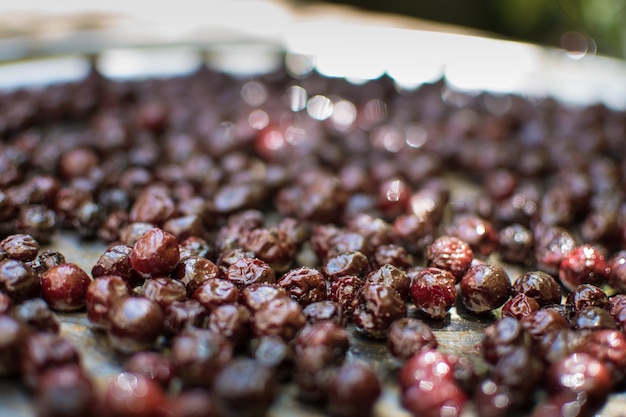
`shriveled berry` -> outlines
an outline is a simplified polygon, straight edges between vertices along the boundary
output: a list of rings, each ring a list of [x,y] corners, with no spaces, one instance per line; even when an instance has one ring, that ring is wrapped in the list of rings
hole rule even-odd
[[[605,292],[599,287],[589,284],[580,284],[573,289],[568,295],[566,301],[569,306],[571,306],[573,312],[578,313],[588,307],[593,306],[608,310],[609,306],[609,299]]]
[[[35,401],[35,407],[37,411],[37,415],[43,417],[86,417],[93,414],[93,406],[96,399],[96,394],[93,382],[78,365],[73,364],[57,367],[46,371],[42,374],[38,383]]]
[[[454,304],[456,297],[455,279],[452,274],[445,270],[433,267],[428,267],[419,272],[414,278],[411,284],[411,298],[415,306],[418,310],[435,319],[443,319]]]
[[[45,332],[58,333],[61,326],[59,319],[57,317],[51,310],[47,303],[42,298],[34,298],[25,301],[15,306],[13,310],[13,316],[25,324],[31,329],[41,332]]]
[[[34,389],[37,385],[40,377],[46,370],[63,365],[72,364],[78,365],[80,360],[78,352],[74,345],[64,338],[56,334],[44,332],[31,334],[25,339],[20,356],[21,369],[23,381],[29,389]]]
[[[6,314],[0,314],[0,377],[9,377],[18,374],[20,366],[20,359],[23,349],[23,343],[27,333],[23,324],[18,320]]]
[[[259,310],[265,302],[278,298],[289,297],[289,293],[282,287],[276,284],[266,283],[257,283],[244,287],[240,292],[240,302],[253,312]]]
[[[38,295],[40,288],[40,283],[31,267],[27,264],[21,261],[14,259],[6,259],[0,262],[0,287],[13,301],[18,302]]]
[[[166,277],[156,277],[147,280],[143,286],[139,290],[139,294],[154,301],[162,308],[176,301],[183,301],[187,299],[187,293],[185,285],[179,281]]]
[[[525,349],[530,349],[532,345],[531,335],[518,320],[510,317],[504,317],[485,329],[485,333],[482,340],[482,356],[488,363],[495,364],[503,357],[520,348]]]
[[[390,264],[385,264],[367,274],[364,279],[364,283],[376,283],[388,285],[396,290],[403,299],[408,299],[411,281],[406,272]]]
[[[534,299],[541,306],[553,304],[560,304],[562,293],[559,283],[550,275],[541,271],[532,271],[523,274],[516,278],[512,288],[513,294],[523,294]]]
[[[92,268],[91,273],[94,278],[109,275],[119,276],[127,282],[130,287],[134,287],[139,285],[145,280],[132,268],[130,260],[130,255],[132,251],[132,247],[124,244],[117,244],[109,247],[104,251],[96,263]]]
[[[164,332],[169,336],[178,334],[187,327],[201,327],[204,323],[210,312],[196,300],[191,299],[180,302],[174,302],[165,307],[164,312]]]
[[[364,334],[374,338],[385,338],[392,323],[396,320],[406,316],[407,308],[403,300],[395,289],[385,284],[365,284],[358,293],[353,302],[354,309],[352,319],[357,329]]]
[[[588,399],[599,403],[605,400],[613,385],[613,379],[610,371],[603,363],[586,353],[573,353],[551,365],[547,374],[548,382],[547,386],[550,391],[554,393],[564,392],[574,394],[584,393]]]
[[[240,294],[240,292],[237,287],[233,282],[223,279],[217,278],[213,278],[204,282],[193,294],[192,298],[198,302],[209,311],[223,304],[234,303],[238,301]]]
[[[174,268],[179,260],[179,252],[178,243],[175,236],[158,228],[153,228],[140,237],[134,245],[129,257],[132,268],[136,271],[142,274],[153,275],[168,275]]]
[[[340,303],[328,300],[324,300],[312,303],[303,308],[303,313],[306,317],[307,323],[312,324],[321,321],[329,320],[343,326],[345,325],[346,318],[343,312],[343,308]]]
[[[502,306],[509,298],[511,290],[511,282],[505,270],[501,266],[493,264],[479,264],[472,267],[464,274],[460,284],[461,294],[463,303],[468,310],[477,313],[487,312]]]
[[[529,297],[522,293],[518,293],[504,304],[501,311],[503,317],[511,317],[519,320],[533,312],[540,309],[540,305],[533,298]]]
[[[324,274],[331,282],[342,276],[351,275],[363,277],[369,269],[369,263],[366,256],[361,252],[355,251],[340,253],[327,259],[322,267],[322,271]]]
[[[361,279],[355,276],[344,276],[336,279],[331,285],[329,292],[329,299],[341,305],[346,317],[351,317],[353,312],[353,301],[364,283]]]
[[[279,336],[288,341],[294,338],[296,334],[306,323],[306,319],[302,311],[302,307],[295,301],[287,297],[280,297],[268,301],[262,304],[253,314],[253,333],[256,337],[265,336]]]
[[[231,304],[223,304],[213,309],[209,316],[206,324],[207,328],[226,337],[232,344],[235,347],[241,346],[249,337],[251,332],[251,323],[252,313],[244,306],[237,303]]]
[[[571,327],[568,320],[554,309],[541,309],[527,315],[521,319],[521,323],[528,332],[536,339],[540,338],[551,332]]]
[[[457,237],[445,235],[438,238],[426,248],[426,257],[428,265],[434,267],[448,271],[454,276],[457,282],[461,279],[463,275],[471,265],[473,258],[473,253],[469,244]]]
[[[0,248],[6,252],[8,258],[15,259],[22,261],[31,261],[36,258],[40,248],[39,242],[30,235],[26,234],[15,234],[7,237],[0,241]]]
[[[327,293],[326,282],[321,272],[316,269],[308,267],[302,267],[290,270],[278,280],[277,284],[286,290],[292,298],[299,302],[302,306],[306,306],[310,304],[327,299]]]
[[[201,285],[207,280],[220,277],[220,270],[213,262],[205,258],[196,256],[189,256],[188,258],[182,259],[171,274],[171,277],[181,282],[186,286],[188,295],[191,296],[197,289]]]
[[[229,266],[225,274],[225,278],[236,285],[241,288],[254,283],[276,283],[276,275],[274,270],[265,262],[256,258],[242,258],[239,259]]]

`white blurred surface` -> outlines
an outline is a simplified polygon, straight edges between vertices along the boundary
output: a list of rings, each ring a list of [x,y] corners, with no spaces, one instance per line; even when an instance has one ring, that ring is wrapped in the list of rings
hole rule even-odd
[[[281,64],[281,52],[288,53],[287,62],[302,64],[307,62],[324,75],[359,80],[374,79],[386,73],[401,86],[413,87],[445,78],[451,87],[466,91],[488,91],[498,93],[513,93],[540,97],[548,95],[567,103],[584,105],[599,102],[616,109],[626,109],[626,62],[597,55],[594,50],[579,54],[522,43],[493,39],[456,28],[399,16],[376,14],[339,6],[305,7],[278,0],[210,0],[202,2],[183,0],[164,4],[114,0],[103,4],[74,0],[46,3],[44,7],[35,0],[25,0],[0,6],[0,60],[14,60],[33,56],[60,55],[71,53],[95,54],[106,51],[99,60],[107,73],[114,77],[132,76],[146,71],[154,76],[169,71],[175,73],[197,64],[204,56],[179,50],[167,59],[154,60],[161,52],[136,50],[144,47],[177,46],[209,53],[209,65],[243,75],[255,72],[271,71]],[[13,82],[0,67],[0,88]],[[158,61],[164,64],[161,72],[157,67]]]

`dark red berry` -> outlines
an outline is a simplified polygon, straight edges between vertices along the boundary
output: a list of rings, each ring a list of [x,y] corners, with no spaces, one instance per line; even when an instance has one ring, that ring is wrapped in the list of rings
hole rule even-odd
[[[108,332],[113,348],[124,353],[131,353],[149,348],[153,345],[163,329],[163,313],[158,304],[151,300],[143,297],[125,297],[118,300],[112,305],[108,315],[110,323]]]
[[[349,362],[340,367],[330,380],[328,387],[328,405],[331,416],[346,417],[366,416],[371,414],[376,403],[382,392],[381,384],[377,375],[369,366],[362,362]]]
[[[424,269],[415,275],[411,284],[411,298],[416,308],[430,317],[437,319],[443,319],[454,304],[456,297],[455,279],[452,274],[445,270],[433,267],[429,267]]]
[[[405,361],[418,352],[425,350],[436,349],[438,344],[436,337],[431,327],[424,322],[418,319],[409,317],[405,317],[395,321],[390,327],[388,335],[387,346],[390,354],[395,358],[401,361]]]
[[[136,271],[142,274],[153,275],[168,275],[174,268],[179,260],[179,252],[178,243],[175,236],[158,228],[155,228],[148,231],[138,239],[134,245],[129,257],[132,268]]]
[[[86,304],[86,293],[91,281],[89,277],[85,271],[77,265],[73,263],[65,263],[53,267],[46,271],[41,277],[41,288],[42,296],[53,310],[66,312],[79,310],[84,308]]]
[[[559,272],[559,277],[563,285],[570,290],[581,284],[586,284],[601,285],[607,280],[607,267],[604,256],[596,247],[589,245],[584,245],[573,248],[560,263]]]
[[[463,276],[460,283],[461,295],[463,303],[468,310],[477,313],[487,312],[502,306],[509,298],[511,290],[511,282],[505,270],[501,266],[493,264],[480,264],[471,267]]]
[[[428,265],[434,267],[448,271],[454,276],[457,282],[461,279],[463,275],[471,265],[473,258],[473,253],[469,244],[457,237],[453,236],[443,236],[438,238],[431,244],[427,247],[426,256]]]
[[[364,334],[374,338],[385,338],[392,323],[396,320],[406,316],[407,308],[404,301],[396,290],[389,286],[384,284],[365,284],[358,293],[353,302],[353,313],[352,320],[358,330]]]

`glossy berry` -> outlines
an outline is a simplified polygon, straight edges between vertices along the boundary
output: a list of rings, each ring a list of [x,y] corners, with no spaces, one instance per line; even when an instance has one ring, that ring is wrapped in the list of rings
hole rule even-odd
[[[178,335],[172,340],[171,359],[176,375],[180,377],[185,387],[201,387],[210,388],[216,375],[232,358],[233,350],[231,343],[223,336],[210,330],[189,328]]]
[[[120,299],[113,304],[108,315],[110,324],[108,331],[111,342],[113,348],[124,353],[131,353],[150,348],[155,342],[162,330],[163,326],[163,313],[161,308],[158,304],[151,300],[143,297],[126,297]]]
[[[501,311],[503,317],[511,317],[519,320],[533,312],[539,310],[540,306],[535,299],[529,297],[522,293],[518,293],[504,304]]]
[[[142,274],[153,275],[166,275],[171,272],[179,261],[179,250],[178,243],[175,236],[158,228],[153,228],[142,235],[136,242],[129,256],[130,263],[133,269]]]
[[[254,283],[276,283],[276,275],[274,270],[265,262],[256,258],[242,258],[237,260],[231,265],[228,268],[225,274],[225,278],[229,281],[235,284],[239,289]]]
[[[171,362],[167,357],[152,351],[141,351],[131,355],[123,364],[124,371],[140,374],[152,380],[165,389],[168,387],[173,377],[173,371]]]
[[[473,261],[473,253],[469,244],[457,237],[453,236],[441,236],[426,248],[426,257],[428,265],[434,267],[448,271],[453,275],[458,283]]]
[[[436,337],[431,327],[424,322],[418,319],[409,317],[405,317],[395,321],[390,327],[388,335],[387,346],[389,353],[395,358],[401,361],[405,361],[418,352],[425,350],[436,349],[438,344]]]
[[[306,319],[302,311],[302,307],[295,301],[290,298],[282,297],[268,301],[260,306],[254,313],[253,318],[253,333],[256,337],[265,336],[279,336],[288,341],[294,338],[297,333],[306,323]]]
[[[362,362],[352,362],[343,364],[333,376],[330,380],[328,387],[328,407],[331,415],[338,417],[347,417],[366,416],[371,414],[376,403],[382,392],[381,384],[376,374],[369,366]]]
[[[548,373],[548,382],[547,386],[550,391],[554,393],[564,392],[574,394],[584,393],[590,401],[603,401],[611,390],[613,383],[613,379],[610,371],[603,363],[586,353],[572,353],[550,366]]]
[[[307,267],[302,267],[295,269],[291,269],[278,280],[277,284],[286,290],[292,298],[299,302],[302,306],[306,306],[310,304],[327,299],[327,293],[326,282],[321,272],[316,269]]]
[[[561,262],[559,269],[559,277],[562,284],[570,290],[581,284],[601,285],[607,280],[607,266],[604,257],[596,247],[589,245],[583,245],[573,248]]]
[[[375,283],[388,285],[396,290],[403,299],[407,299],[409,295],[411,280],[405,271],[390,264],[385,264],[367,274],[364,279],[364,283]]]
[[[104,275],[96,278],[90,282],[85,295],[87,314],[89,321],[96,326],[102,328],[108,328],[110,323],[108,317],[109,309],[120,299],[130,296],[130,291],[127,282],[119,276],[115,275]]]
[[[162,388],[155,382],[143,375],[130,372],[122,372],[109,378],[104,388],[103,401],[103,410],[102,414],[107,417],[166,417],[167,406],[165,394]]]
[[[375,338],[385,338],[392,323],[396,320],[405,316],[407,311],[407,307],[398,292],[390,286],[383,284],[365,284],[361,289],[353,301],[353,313],[352,320],[358,330],[368,336]]]
[[[534,299],[541,306],[553,304],[560,304],[562,293],[559,283],[550,275],[541,271],[531,271],[518,276],[512,286],[512,290],[514,294],[523,294]]]
[[[477,313],[482,313],[490,311],[501,306],[508,300],[511,290],[511,283],[505,270],[501,266],[493,264],[480,264],[472,267],[464,274],[460,284],[461,294],[463,303],[468,310]]]
[[[65,263],[53,267],[46,271],[41,277],[41,288],[42,296],[53,310],[66,312],[79,310],[85,307],[86,303],[86,293],[91,281],[89,277],[84,270],[77,265],[72,263]]]
[[[455,278],[450,273],[445,270],[433,267],[429,267],[424,269],[415,275],[411,284],[411,298],[416,308],[430,317],[436,319],[443,319],[454,304],[456,296]]]

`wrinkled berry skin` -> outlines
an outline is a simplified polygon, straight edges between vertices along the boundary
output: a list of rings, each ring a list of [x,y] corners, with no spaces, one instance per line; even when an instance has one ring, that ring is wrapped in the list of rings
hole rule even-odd
[[[141,236],[135,243],[129,257],[132,268],[139,273],[149,275],[167,275],[172,271],[179,261],[179,247],[176,237],[170,233],[158,228],[153,228]]]
[[[493,264],[479,264],[472,267],[466,272],[461,280],[460,286],[462,299],[463,303],[467,309],[475,313],[484,313],[495,309],[501,306],[508,300],[511,290],[511,283],[506,272],[501,266]]]
[[[253,332],[256,337],[267,336],[279,336],[286,341],[292,340],[300,329],[306,324],[306,319],[302,311],[302,307],[293,299],[286,297],[281,297],[266,302],[254,313],[253,320]]]
[[[299,302],[303,307],[313,303],[326,300],[327,296],[327,291],[325,279],[321,272],[313,268],[305,267],[294,269],[289,271],[278,280],[277,284],[286,290],[292,298]]]
[[[473,252],[469,244],[457,237],[453,236],[441,236],[428,246],[426,252],[427,262],[429,266],[439,268],[450,272],[455,278],[458,283],[463,275],[471,265],[473,258]]]
[[[78,265],[71,263],[65,263],[53,267],[46,271],[41,277],[41,292],[44,299],[53,310],[67,312],[79,310],[85,307],[87,290],[91,281],[88,275]]]
[[[379,339],[385,338],[392,323],[396,320],[406,316],[407,309],[403,299],[392,287],[384,284],[365,284],[361,289],[356,297],[353,301],[354,308],[352,318],[353,322],[359,331],[368,336]]]
[[[604,257],[596,247],[589,245],[576,246],[567,256],[561,261],[558,274],[561,282],[567,289],[572,290],[578,285],[583,284],[590,284],[598,286],[602,285],[607,279],[607,274],[608,268]]]
[[[436,319],[442,319],[446,317],[450,309],[454,304],[457,292],[456,293],[455,279],[452,274],[447,271],[438,268],[428,267],[419,272],[414,278],[411,284],[411,298],[416,308],[430,317]]]
[[[515,281],[512,288],[514,294],[522,294],[532,298],[541,306],[561,303],[562,292],[559,283],[550,275],[541,271],[530,271],[519,276]]]

